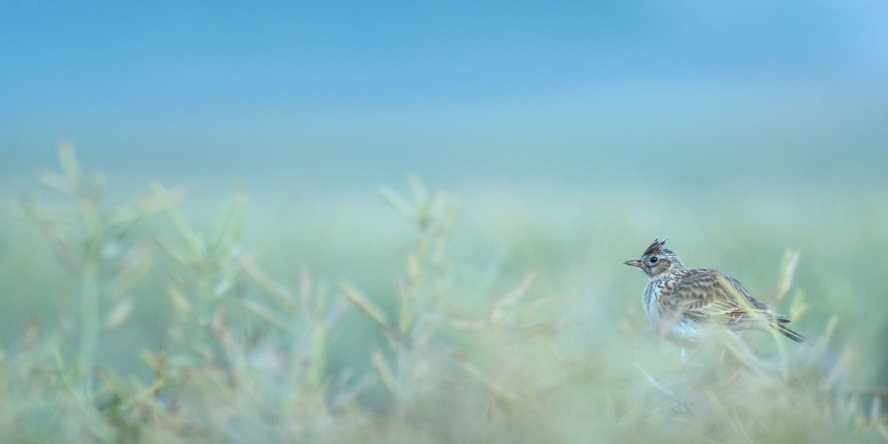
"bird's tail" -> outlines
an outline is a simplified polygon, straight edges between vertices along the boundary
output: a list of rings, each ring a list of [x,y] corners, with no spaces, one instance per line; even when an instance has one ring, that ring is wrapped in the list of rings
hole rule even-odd
[[[798,343],[807,343],[808,341],[802,335],[787,327],[784,325],[782,325],[791,321],[785,317],[778,315],[775,326],[781,334]]]
[[[807,341],[802,335],[782,325],[778,325],[778,330],[784,335],[790,339],[798,343],[806,343]]]

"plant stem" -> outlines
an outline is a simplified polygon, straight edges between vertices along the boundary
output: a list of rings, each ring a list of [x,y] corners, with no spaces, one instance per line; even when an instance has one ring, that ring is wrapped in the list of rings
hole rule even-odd
[[[80,356],[85,373],[84,382],[88,392],[92,392],[92,374],[96,361],[97,348],[99,332],[98,271],[98,262],[88,260],[84,265],[81,286],[81,306],[82,328],[80,340]]]

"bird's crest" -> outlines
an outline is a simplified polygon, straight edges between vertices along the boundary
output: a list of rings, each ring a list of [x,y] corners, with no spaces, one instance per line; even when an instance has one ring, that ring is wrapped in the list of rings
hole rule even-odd
[[[649,254],[654,254],[660,251],[665,244],[667,239],[660,241],[659,238],[655,238],[655,239],[645,251],[642,256],[651,255]]]

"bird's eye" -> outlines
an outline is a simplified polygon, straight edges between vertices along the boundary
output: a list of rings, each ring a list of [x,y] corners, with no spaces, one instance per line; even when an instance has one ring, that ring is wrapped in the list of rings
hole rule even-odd
[[[654,264],[658,262],[658,257],[654,256],[649,259],[649,262],[652,264]]]

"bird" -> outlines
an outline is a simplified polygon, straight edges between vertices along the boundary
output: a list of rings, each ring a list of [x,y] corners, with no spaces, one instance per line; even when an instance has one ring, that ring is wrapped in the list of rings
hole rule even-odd
[[[642,296],[642,304],[650,322],[670,339],[697,342],[702,338],[710,325],[722,325],[735,332],[776,328],[781,334],[798,343],[808,342],[804,337],[786,326],[790,321],[785,315],[773,313],[768,305],[752,297],[739,281],[715,269],[699,269],[687,268],[672,249],[664,248],[666,241],[656,238],[647,248],[640,258],[623,262],[627,265],[640,268],[649,278]]]

